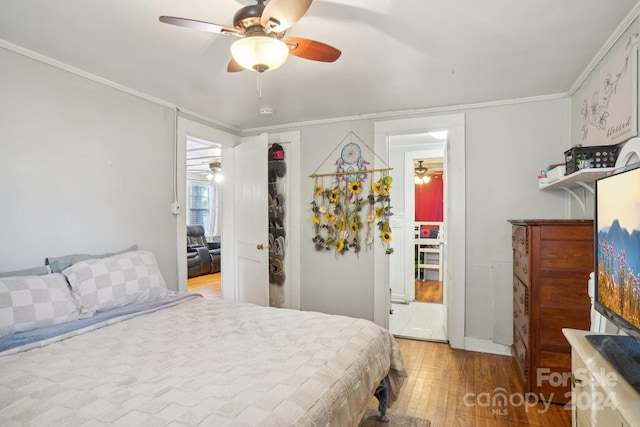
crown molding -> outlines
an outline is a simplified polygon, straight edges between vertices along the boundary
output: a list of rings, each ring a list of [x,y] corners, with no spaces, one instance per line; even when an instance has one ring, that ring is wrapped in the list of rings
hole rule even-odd
[[[137,97],[153,103],[179,111],[180,115],[185,115],[232,134],[239,135],[242,130],[201,114],[188,110],[159,98],[153,96],[136,90],[64,63],[14,44],[0,38],[0,47],[13,52],[37,61],[101,84]]]
[[[568,98],[567,93],[558,93],[554,94],[487,102],[446,106],[421,109],[402,110],[342,117],[323,119],[262,127],[242,129],[242,136],[271,131],[280,131],[290,128],[296,128],[304,126],[328,124],[347,121],[368,120],[372,119],[377,120],[393,118],[398,118],[428,115],[433,115],[443,113],[458,112],[463,110],[467,110],[528,103]]]
[[[568,96],[572,96],[581,86],[619,39],[629,28],[640,14],[640,0],[625,17],[606,41],[598,52],[573,84],[567,93]]]

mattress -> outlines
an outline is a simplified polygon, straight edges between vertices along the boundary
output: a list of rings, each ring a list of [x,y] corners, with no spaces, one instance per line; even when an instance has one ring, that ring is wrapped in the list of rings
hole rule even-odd
[[[134,316],[128,315],[83,328],[78,334],[66,332],[59,340],[49,338],[46,345],[38,346],[31,343],[0,357],[0,425],[131,426],[357,426],[380,380],[388,375],[392,385],[399,384],[405,375],[402,357],[393,336],[386,330],[366,320],[326,314],[265,307],[199,298],[189,298]]]

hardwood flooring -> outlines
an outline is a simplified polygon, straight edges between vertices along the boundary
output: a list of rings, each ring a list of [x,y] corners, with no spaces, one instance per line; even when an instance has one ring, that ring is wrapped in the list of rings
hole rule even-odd
[[[511,357],[452,349],[447,344],[398,338],[408,377],[405,381],[398,399],[389,410],[390,417],[397,413],[429,419],[434,427],[444,426],[475,427],[571,427],[571,412],[561,405],[538,402],[523,402],[521,384]],[[221,298],[220,273],[188,279],[188,291],[201,293],[207,298]],[[368,406],[377,408],[377,401],[373,398]]]
[[[420,302],[441,303],[443,302],[443,283],[440,281],[432,281],[415,281],[415,300]]]
[[[433,427],[444,426],[476,427],[517,426],[571,427],[571,412],[562,405],[522,401],[522,386],[519,380],[511,357],[451,349],[448,344],[402,339],[397,339],[404,358],[408,377],[405,381],[398,399],[389,410],[390,417],[395,413],[409,415],[429,419]],[[377,407],[377,402],[374,398],[369,405],[373,408]],[[506,404],[500,405],[505,399],[500,400],[500,396],[506,398]]]
[[[221,273],[215,273],[187,279],[187,291],[202,294],[204,298],[218,299],[222,299],[221,284]]]

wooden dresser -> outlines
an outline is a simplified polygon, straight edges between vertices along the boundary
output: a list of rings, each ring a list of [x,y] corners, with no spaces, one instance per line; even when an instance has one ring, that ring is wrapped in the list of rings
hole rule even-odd
[[[565,403],[570,400],[571,380],[571,348],[562,332],[563,328],[590,329],[590,299],[588,295],[588,278],[594,267],[593,238],[593,220],[508,220],[512,225],[513,271],[513,292],[514,330],[512,353],[526,393],[534,393],[546,401]]]

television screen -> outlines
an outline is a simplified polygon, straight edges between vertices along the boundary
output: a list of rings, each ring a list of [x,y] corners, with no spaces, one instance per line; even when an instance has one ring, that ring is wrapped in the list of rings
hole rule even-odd
[[[625,332],[640,340],[640,167],[636,166],[622,172],[596,180],[595,193],[596,206],[595,215],[595,255],[596,259],[595,290],[595,308],[606,317]]]

